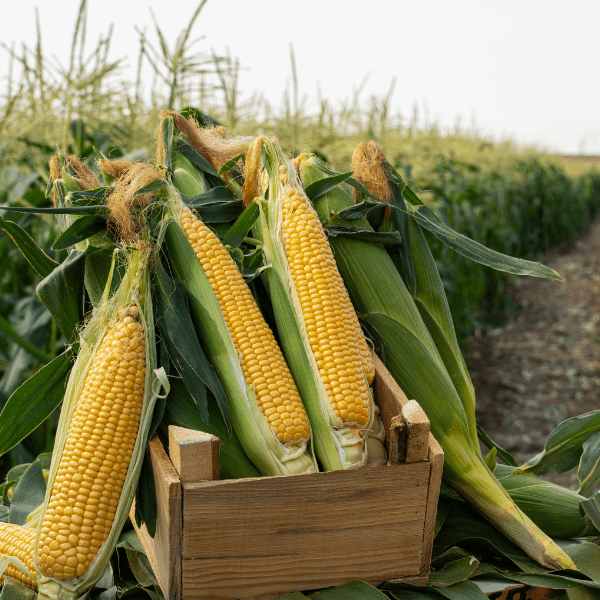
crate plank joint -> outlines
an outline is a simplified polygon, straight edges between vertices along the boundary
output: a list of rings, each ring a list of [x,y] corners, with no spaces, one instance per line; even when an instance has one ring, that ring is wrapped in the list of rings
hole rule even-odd
[[[218,439],[208,434],[175,427],[169,427],[169,456],[156,436],[149,443],[156,484],[158,512],[156,537],[150,538],[144,526],[136,529],[167,600],[231,600],[281,594],[338,585],[357,579],[370,582],[389,580],[426,584],[429,571],[435,520],[443,463],[443,452],[429,431],[429,422],[417,402],[408,400],[380,361],[376,358],[375,396],[385,428],[389,462],[388,466],[310,474],[230,480],[218,480]]]

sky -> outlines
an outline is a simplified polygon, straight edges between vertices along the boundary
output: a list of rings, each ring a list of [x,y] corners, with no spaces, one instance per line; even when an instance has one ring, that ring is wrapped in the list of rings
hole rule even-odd
[[[317,111],[319,94],[335,107],[349,100],[364,80],[358,100],[367,107],[370,96],[385,97],[395,79],[391,107],[408,123],[416,105],[422,122],[435,123],[443,130],[452,130],[456,123],[495,140],[511,139],[520,144],[566,154],[600,154],[600,34],[600,2],[596,0],[363,0],[304,0],[292,3],[279,0],[208,0],[193,29],[193,37],[201,38],[194,49],[239,57],[241,66],[240,87],[246,99],[256,92],[278,107],[291,76],[290,45],[294,48],[300,96],[305,98],[307,109]],[[153,8],[167,41],[172,44],[182,29],[186,27],[198,3],[179,0],[88,0],[87,34],[90,46],[114,24],[112,58],[126,57],[124,74],[133,79],[139,44],[136,26],[156,42],[149,8]],[[35,6],[39,9],[44,55],[54,55],[63,65],[68,63],[71,39],[80,0],[61,0],[52,3],[39,0],[0,0],[0,43],[35,44]],[[0,91],[7,73],[7,52],[0,46]]]

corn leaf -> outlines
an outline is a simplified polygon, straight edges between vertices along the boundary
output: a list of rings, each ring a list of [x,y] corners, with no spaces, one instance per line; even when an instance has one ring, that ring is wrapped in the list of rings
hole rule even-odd
[[[214,395],[225,422],[229,424],[229,413],[226,396],[220,381],[214,369],[208,360],[198,340],[190,315],[184,287],[175,284],[160,264],[157,270],[157,302],[158,324],[171,360],[184,380],[189,391],[196,402],[205,423],[209,421],[208,403],[206,391],[207,386]]]
[[[600,547],[595,543],[587,541],[574,540],[563,540],[559,542],[560,546],[571,556],[577,565],[578,570],[596,582],[600,582]]]
[[[312,183],[305,188],[305,192],[310,200],[314,201],[351,177],[352,171],[344,173],[340,173],[333,176],[321,179]]]
[[[85,270],[84,279],[87,292],[94,307],[99,304],[109,276],[113,259],[113,249],[107,248],[97,249],[99,248],[87,247],[85,259]],[[124,271],[124,265],[117,260],[112,276],[110,287],[108,294],[110,298],[118,287],[123,277]]]
[[[369,231],[362,228],[357,228],[347,225],[323,223],[328,235],[333,238],[340,236],[349,237],[353,239],[382,244],[388,246],[402,245],[402,238],[398,232],[381,232]]]
[[[243,211],[243,205],[241,201],[234,202],[214,203],[207,205],[203,205],[197,208],[196,209],[202,221],[206,224],[211,223],[227,223],[237,218]]]
[[[487,447],[489,449],[495,448],[499,457],[503,459],[506,464],[515,467],[519,466],[516,461],[512,455],[501,447],[490,438],[483,430],[478,424],[477,426],[477,433],[479,438]]]
[[[71,368],[72,352],[70,349],[54,359],[24,383],[11,395],[0,414],[0,455],[4,454],[38,427],[41,423],[47,419],[60,404],[65,392],[66,382]]]
[[[91,237],[106,228],[107,220],[105,216],[93,215],[87,215],[75,220],[73,224],[60,234],[54,242],[51,248],[55,251],[65,249],[73,245]]]
[[[80,190],[71,192],[70,197],[71,201],[77,204],[85,205],[94,203],[98,203],[110,195],[115,191],[113,187],[108,186],[93,189],[91,190]]]
[[[259,216],[259,208],[258,203],[254,201],[250,203],[231,227],[223,238],[222,242],[223,244],[232,248],[239,248],[239,247],[258,218]]]
[[[437,218],[425,205],[413,207],[413,216],[420,225],[432,233],[445,244],[462,255],[474,261],[498,270],[520,275],[527,275],[563,281],[563,279],[557,272],[541,264],[508,256],[490,249],[460,233],[452,229]]]
[[[166,169],[169,174],[173,174],[173,149],[174,121],[172,117],[165,117],[162,122],[162,129],[161,133],[163,161],[162,164]]]
[[[313,600],[386,600],[386,595],[370,584],[360,581],[353,581],[338,587],[333,587],[308,594],[309,598]]]
[[[229,171],[237,164],[240,159],[244,160],[244,154],[240,153],[228,161],[218,170],[217,174],[220,176],[227,173]]]
[[[38,507],[44,500],[46,489],[46,482],[43,473],[40,461],[36,460],[30,465],[21,478],[15,489],[10,508],[9,523],[20,525],[25,525],[28,515]]]
[[[431,572],[429,576],[429,585],[437,587],[446,587],[465,580],[469,578],[479,566],[479,562],[472,556],[448,562],[434,572]]]
[[[31,266],[41,277],[45,277],[51,273],[58,265],[58,263],[45,254],[45,253],[29,235],[28,233],[15,223],[4,219],[0,215],[0,229],[4,230],[13,240]]]
[[[580,485],[578,489],[578,493],[584,496],[590,496],[597,490],[600,483],[600,433],[597,433],[586,440],[583,444],[582,449],[582,453],[577,474]]]
[[[48,362],[52,359],[48,356],[34,344],[31,343],[12,328],[9,322],[0,315],[0,333],[13,341],[38,360],[43,363]]]
[[[175,150],[190,161],[195,166],[200,170],[208,174],[218,177],[218,174],[214,167],[189,143],[183,140],[179,140],[175,146]]]
[[[463,580],[448,586],[436,586],[435,588],[438,593],[450,600],[483,600],[488,598],[473,581]]]
[[[334,215],[335,217],[343,219],[347,221],[352,221],[357,220],[365,216],[375,210],[381,210],[385,209],[386,205],[385,203],[371,200],[365,200],[361,202],[343,209]],[[328,181],[326,179],[320,181]]]
[[[36,289],[37,294],[55,320],[61,332],[70,343],[76,344],[78,340],[77,333],[78,326],[84,315],[84,275],[86,254],[75,250],[44,279],[39,283]]]
[[[593,523],[596,528],[600,531],[600,492],[587,499],[580,502],[581,507],[584,511],[588,519]]]
[[[477,435],[475,413],[475,392],[458,343],[450,310],[443,284],[436,264],[423,232],[413,219],[401,213],[408,218],[396,220],[396,228],[407,226],[407,230],[403,236],[409,242],[411,251],[403,263],[404,272],[409,264],[414,278],[412,290],[416,305],[431,335],[464,408],[471,437],[476,445]],[[393,211],[393,215],[401,211]],[[411,286],[406,284],[410,291]]]
[[[146,194],[150,194],[160,190],[167,186],[168,184],[166,180],[161,178],[158,178],[144,186],[138,189],[132,196],[136,196]]]
[[[583,449],[583,445],[587,440],[600,431],[600,409],[565,420],[558,425],[546,440],[545,447],[543,451],[518,468],[516,472],[540,475],[552,470],[561,473],[568,472],[579,464]]]
[[[107,212],[107,206],[103,205],[91,205],[87,206],[70,206],[44,207],[4,206],[0,206],[0,210],[4,210],[21,213],[46,214],[52,214],[56,215],[61,214],[83,214],[87,213],[102,214]]]
[[[146,447],[135,496],[135,517],[138,527],[145,523],[149,536],[154,538],[156,532],[157,512],[156,490],[153,469],[149,451]]]
[[[197,209],[203,205],[216,203],[237,202],[239,201],[227,186],[220,186],[211,189],[199,195],[190,198],[186,198],[185,202],[188,207]]]

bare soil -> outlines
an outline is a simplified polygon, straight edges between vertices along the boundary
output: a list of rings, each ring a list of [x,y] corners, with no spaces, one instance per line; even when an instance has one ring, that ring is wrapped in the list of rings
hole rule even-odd
[[[510,294],[517,310],[503,327],[469,338],[468,363],[476,392],[478,422],[492,439],[511,453],[520,464],[541,451],[548,436],[559,423],[565,419],[600,408],[600,219],[596,219],[586,234],[568,247],[551,251],[541,261],[559,273],[566,281],[560,282],[529,277],[515,278]],[[547,477],[560,485],[572,486],[576,484],[575,473],[568,475],[551,474]]]

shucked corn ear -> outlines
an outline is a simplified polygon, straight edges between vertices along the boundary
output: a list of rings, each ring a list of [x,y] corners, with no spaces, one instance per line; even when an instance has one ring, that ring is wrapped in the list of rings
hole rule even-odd
[[[182,202],[174,187],[169,186],[169,199],[166,203],[166,240],[172,264],[191,294],[192,311],[202,332],[207,354],[218,374],[227,395],[233,427],[246,453],[264,475],[310,472],[317,470],[310,446],[310,426],[298,391],[272,332],[266,323],[233,259],[212,231],[201,222]]]
[[[21,569],[15,565],[16,561],[8,562],[0,578],[0,586],[4,583],[6,576],[16,580],[31,589],[38,590],[33,567],[34,553],[34,545],[36,534],[35,529],[2,522],[0,524],[0,560],[6,557],[15,557],[21,564]],[[23,567],[29,574],[29,576],[22,572]]]
[[[246,164],[245,190],[253,191],[245,199],[261,188],[263,175],[262,152],[266,151],[266,171],[268,175],[268,202],[261,204],[260,218],[255,226],[255,236],[263,242],[265,255],[271,267],[264,272],[285,354],[304,401],[313,428],[317,457],[326,470],[361,467],[367,464],[366,436],[374,418],[371,408],[372,399],[369,384],[374,374],[372,358],[338,271],[319,220],[300,186],[294,167],[279,148],[262,135],[249,146]]]
[[[55,600],[76,599],[96,583],[103,574],[131,505],[143,457],[147,434],[160,382],[166,384],[164,372],[156,370],[154,325],[148,268],[149,247],[129,250],[125,275],[113,297],[108,299],[109,280],[103,301],[95,310],[81,337],[81,349],[69,380],[59,423],[42,514],[35,541],[34,568],[40,598]]]

